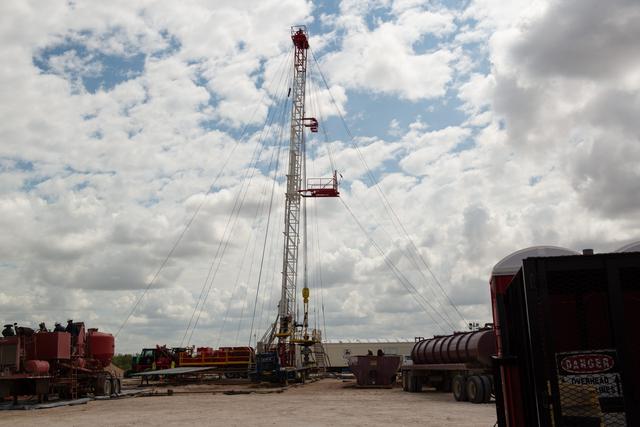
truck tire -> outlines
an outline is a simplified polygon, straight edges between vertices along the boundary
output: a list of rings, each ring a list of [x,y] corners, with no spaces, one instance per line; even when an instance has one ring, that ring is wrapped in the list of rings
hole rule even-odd
[[[111,381],[103,375],[99,375],[95,380],[94,393],[97,396],[111,396]]]
[[[417,376],[413,376],[412,391],[412,392],[417,393],[422,392],[423,381],[422,377]]]
[[[409,392],[414,393],[420,392],[422,388],[421,385],[420,378],[411,373],[407,376],[408,390]]]
[[[472,375],[467,380],[466,385],[466,389],[468,400],[473,403],[481,403],[485,401],[485,389],[484,384],[480,376]]]
[[[119,395],[121,392],[121,380],[118,378],[112,378],[111,381],[111,392],[114,394]]]
[[[106,377],[102,375],[98,375],[94,380],[94,395],[96,396],[100,396],[104,395],[105,382],[107,381]]]
[[[487,403],[491,401],[492,393],[493,393],[492,386],[492,382],[489,376],[485,375],[481,375],[480,378],[483,384],[484,392],[484,398],[483,403]]]
[[[110,380],[109,379],[105,379],[104,388],[104,396],[111,396],[112,392],[112,384]]]
[[[467,401],[466,381],[464,376],[460,375],[456,375],[452,381],[452,390],[454,397],[456,401]]]

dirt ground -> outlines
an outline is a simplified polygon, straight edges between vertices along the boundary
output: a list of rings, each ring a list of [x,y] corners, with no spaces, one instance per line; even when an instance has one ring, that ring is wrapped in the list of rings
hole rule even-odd
[[[231,385],[171,387],[175,394],[167,396],[134,397],[90,402],[83,405],[37,410],[15,411],[1,411],[0,416],[0,426],[138,426],[223,425],[227,426],[280,425],[284,422],[288,425],[329,426],[408,426],[412,425],[433,426],[493,426],[495,422],[495,406],[491,404],[475,404],[454,401],[452,394],[427,391],[415,394],[403,392],[401,388],[385,389],[358,389],[353,387],[353,381],[346,382],[338,379],[326,379],[287,389],[280,393],[265,393],[266,389],[256,389],[261,393],[228,395],[219,393],[224,390],[234,390],[249,391],[247,387]]]

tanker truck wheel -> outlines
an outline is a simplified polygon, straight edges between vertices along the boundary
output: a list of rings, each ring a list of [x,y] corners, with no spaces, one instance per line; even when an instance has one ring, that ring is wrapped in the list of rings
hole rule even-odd
[[[467,392],[466,381],[464,376],[460,375],[457,375],[453,378],[451,386],[454,397],[456,401],[468,401]]]
[[[121,392],[121,380],[118,378],[112,378],[111,381],[111,392],[114,394],[119,395]]]
[[[421,380],[422,379],[417,376],[412,374],[413,375],[410,375],[408,380],[409,382],[409,392],[413,393],[417,393],[422,391],[422,384]]]
[[[402,380],[403,382],[403,390],[408,392],[415,393],[421,391],[421,387],[419,384],[419,379],[414,375],[410,372],[404,372]]]
[[[96,396],[111,396],[111,381],[107,377],[103,375],[99,375],[96,379],[94,388],[94,392]]]
[[[485,389],[484,384],[481,378],[477,375],[473,375],[467,379],[466,388],[467,396],[469,401],[473,403],[483,403],[485,400]]]
[[[107,396],[111,396],[112,390],[112,382],[107,379],[105,379],[104,391],[104,395]]]
[[[492,389],[492,383],[491,379],[492,378],[487,375],[483,375],[479,377],[482,381],[484,390],[484,398],[483,403],[489,403],[491,400],[493,390]]]

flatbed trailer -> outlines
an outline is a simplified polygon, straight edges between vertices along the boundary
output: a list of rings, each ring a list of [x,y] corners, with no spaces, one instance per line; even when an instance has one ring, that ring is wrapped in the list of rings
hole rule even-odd
[[[151,379],[156,378],[172,378],[188,379],[190,378],[199,380],[206,376],[216,375],[221,378],[223,377],[228,379],[239,378],[248,378],[248,370],[246,366],[239,368],[228,367],[208,366],[193,366],[189,367],[179,367],[142,372],[132,373],[130,377],[140,377],[142,382],[147,382]]]

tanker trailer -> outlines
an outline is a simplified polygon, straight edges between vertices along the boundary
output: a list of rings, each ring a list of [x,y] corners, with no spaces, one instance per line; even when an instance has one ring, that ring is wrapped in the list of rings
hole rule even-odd
[[[403,390],[410,392],[421,392],[423,386],[435,387],[437,391],[452,392],[457,401],[470,401],[474,403],[489,402],[493,393],[493,383],[491,358],[496,352],[494,332],[491,325],[487,324],[479,330],[468,332],[456,332],[450,335],[438,336],[417,341],[411,353],[412,364],[404,364],[401,368],[403,380]]]

